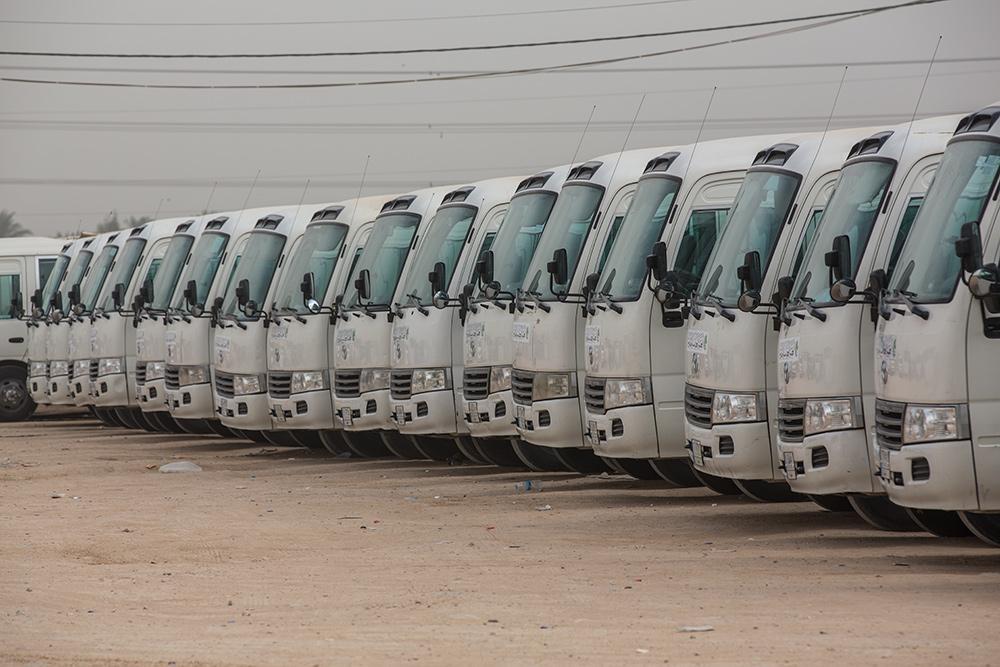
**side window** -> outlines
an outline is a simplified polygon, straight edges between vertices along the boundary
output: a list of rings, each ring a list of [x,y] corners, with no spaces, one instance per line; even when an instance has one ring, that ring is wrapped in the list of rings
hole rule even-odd
[[[249,236],[245,236],[239,240],[233,251],[234,254],[231,268],[228,276],[226,280],[225,289],[217,294],[217,296],[224,296],[228,295],[241,260],[242,255],[245,251],[249,240]]]
[[[631,193],[622,198],[614,214],[610,229],[600,256],[597,271],[600,275],[602,272],[614,243],[621,229],[622,224],[633,199],[634,193]]]
[[[798,250],[791,274],[793,278],[797,276],[799,270],[818,228],[824,209],[820,208],[813,211],[811,216],[807,224],[800,244]]]
[[[728,219],[730,209],[704,209],[692,211],[679,245],[674,267],[678,275],[679,288],[681,293],[687,294],[696,289],[717,241]]]
[[[144,285],[148,281],[154,280],[162,262],[162,258],[159,258],[152,260],[149,268],[146,275],[141,283],[139,283],[140,286]]]
[[[480,259],[492,246],[494,240],[497,235],[497,232],[487,232],[484,239],[479,251],[477,255],[477,259]]]
[[[12,319],[11,304],[14,295],[20,295],[21,291],[20,274],[0,274],[0,320]]]
[[[923,201],[923,196],[910,198],[905,210],[895,239],[892,248],[886,271],[887,278],[891,277],[906,239],[912,227],[913,222]]]
[[[39,279],[38,286],[41,287],[45,286],[48,279],[57,261],[57,258],[51,258],[47,257],[38,259],[38,273]]]

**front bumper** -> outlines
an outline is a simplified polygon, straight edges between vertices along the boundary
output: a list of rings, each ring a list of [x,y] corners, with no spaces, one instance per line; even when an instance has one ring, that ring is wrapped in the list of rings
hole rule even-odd
[[[389,388],[362,393],[359,397],[345,398],[334,396],[334,406],[337,425],[349,431],[363,431],[376,429],[387,430],[395,430],[395,423],[390,417],[392,406],[392,401]],[[350,411],[350,417],[345,419],[345,411]]]
[[[48,378],[47,387],[47,397],[46,402],[55,405],[71,405],[73,402],[70,379],[68,374]]]
[[[686,426],[687,441],[695,468],[702,472],[731,479],[764,480],[783,480],[783,475],[778,471],[772,451],[767,422],[716,424],[709,428],[698,426],[688,422]],[[700,456],[696,450],[700,446]]]
[[[806,494],[862,493],[883,493],[872,471],[872,463],[869,457],[867,438],[861,428],[821,433],[807,436],[800,442],[786,442],[778,439],[778,458],[786,479],[793,491]],[[790,470],[791,465],[795,465],[795,471]]]
[[[585,436],[597,455],[617,458],[653,459],[659,457],[654,407],[650,405],[637,405],[610,409],[604,414],[586,413]]]
[[[70,391],[73,404],[80,407],[87,406],[92,404],[91,391],[91,382],[89,374],[83,374],[81,375],[75,375],[70,386]]]
[[[326,430],[335,428],[332,400],[332,395],[329,389],[319,390],[294,394],[283,398],[269,397],[269,410],[274,423],[284,429],[321,429]]]
[[[115,373],[100,376],[90,384],[92,403],[98,407],[127,407],[129,403],[128,380],[126,373]]]
[[[462,406],[462,417],[470,434],[475,437],[516,437],[518,432],[513,423],[514,413],[512,394],[511,389],[490,394],[484,399],[472,401],[463,399]],[[473,417],[473,413],[478,413],[478,418]]]
[[[165,389],[166,407],[173,417],[180,419],[214,419],[218,418],[215,408],[213,391],[210,383],[202,383],[193,385],[184,385],[177,389]]]
[[[33,401],[38,404],[46,404],[50,402],[50,380],[44,375],[36,375],[28,378],[28,385],[29,393]]]
[[[145,412],[158,412],[167,410],[165,380],[161,379],[155,379],[153,380],[147,380],[144,384],[138,385],[136,393],[141,410]]]
[[[589,448],[589,443],[585,442],[580,421],[580,406],[578,397],[534,401],[530,406],[514,403],[514,415],[517,431],[523,439],[532,444],[553,447]]]
[[[458,435],[454,389],[444,389],[416,394],[407,399],[392,399],[392,412],[390,416],[398,431],[407,434],[425,434]]]
[[[225,426],[243,430],[272,430],[273,426],[270,414],[269,396],[265,393],[259,393],[230,397],[216,396],[214,400],[216,416]]]
[[[900,450],[880,450],[880,458],[884,461],[885,452],[888,451],[889,465],[888,480],[883,476],[881,482],[885,491],[893,502],[903,506],[921,509],[962,510],[979,510],[972,444],[969,440],[953,441],[903,445]],[[916,471],[918,479],[913,479]]]

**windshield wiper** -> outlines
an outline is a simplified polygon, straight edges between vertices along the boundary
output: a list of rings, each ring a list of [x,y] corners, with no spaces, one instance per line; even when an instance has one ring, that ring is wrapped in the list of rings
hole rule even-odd
[[[922,306],[914,302],[911,298],[918,296],[916,293],[900,289],[893,292],[893,297],[897,298],[905,304],[909,312],[925,320],[929,320],[929,311]],[[907,314],[901,309],[893,308],[894,311],[901,315]]]
[[[424,306],[421,300],[415,291],[406,295],[408,300],[407,305],[414,303],[416,303],[416,308],[418,312],[425,316],[429,316],[429,311]]]
[[[814,299],[803,295],[796,298],[790,305],[801,305],[809,315],[821,322],[824,322],[828,319],[826,313],[813,306]],[[792,314],[800,320],[805,320],[805,315],[797,312]]]
[[[731,322],[735,321],[735,315],[724,306],[721,298],[713,294],[707,294],[700,297],[703,301],[714,305],[719,315]],[[714,317],[716,313],[711,311],[705,310],[705,314]],[[698,305],[696,301],[694,305]]]

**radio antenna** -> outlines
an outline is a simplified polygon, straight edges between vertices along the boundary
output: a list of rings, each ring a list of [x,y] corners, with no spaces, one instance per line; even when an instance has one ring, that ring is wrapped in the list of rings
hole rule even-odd
[[[295,217],[297,220],[302,205],[309,187],[311,179],[307,179],[306,181],[296,209]]]
[[[236,222],[239,223],[246,208],[260,174],[261,170],[259,168],[256,174],[249,189],[243,204],[237,216]]]
[[[349,221],[349,225],[354,222],[355,217],[358,207],[358,200],[360,199],[366,179],[368,166],[370,161],[370,153],[366,158],[366,159],[361,178],[355,203],[351,213],[351,217]]]
[[[214,182],[204,209],[204,214],[208,214],[210,210],[210,205],[217,187],[218,182],[217,180]]]
[[[570,162],[570,166],[574,165],[575,163],[589,129],[590,125],[596,110],[596,104],[593,106],[578,143],[576,149]]]
[[[817,161],[827,135],[829,131],[846,78],[849,66],[845,66],[831,107],[825,127],[821,136],[820,141],[809,168],[805,173],[806,181]]]
[[[693,145],[692,146],[691,151],[681,182],[682,186],[686,178],[698,145],[700,141],[703,131],[706,125],[708,116],[714,100],[718,87],[717,85],[713,87],[711,95],[706,108]]]
[[[912,125],[915,121],[916,116],[932,70],[942,39],[942,35],[939,35],[919,92],[901,149],[899,154],[902,156],[912,131]]]
[[[631,134],[636,124],[641,109],[646,98],[646,94],[644,93],[641,98],[636,110],[634,116],[628,129],[617,159],[615,165],[609,178],[609,186],[611,183],[616,173],[618,167],[623,156],[624,151],[627,146]]]

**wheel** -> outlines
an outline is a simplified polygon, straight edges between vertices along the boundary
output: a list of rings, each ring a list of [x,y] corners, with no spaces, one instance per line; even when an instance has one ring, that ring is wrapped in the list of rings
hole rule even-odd
[[[140,424],[128,408],[110,408],[119,422],[126,428],[137,430],[141,430],[145,427],[141,424]]]
[[[566,467],[575,472],[582,474],[599,474],[603,472],[610,472],[610,468],[592,450],[581,448],[570,447],[568,448],[553,448],[558,458]]]
[[[457,446],[465,458],[474,464],[481,465],[490,465],[489,461],[484,458],[478,450],[473,440],[470,436],[459,436],[456,442]]]
[[[685,488],[697,487],[703,484],[696,475],[688,460],[683,458],[676,459],[650,459],[650,465],[662,478],[678,487]]]
[[[289,432],[293,438],[297,441],[299,445],[313,451],[326,451],[317,431],[309,430],[294,430]]]
[[[899,532],[918,532],[920,528],[907,513],[904,508],[891,502],[888,497],[880,495],[850,495],[849,499],[854,510],[870,525],[880,530]]]
[[[33,414],[37,406],[31,397],[27,385],[27,370],[20,366],[8,364],[0,367],[0,421],[4,422],[19,421],[25,420]]]
[[[374,458],[390,456],[391,452],[387,449],[378,432],[374,431],[346,431],[342,431],[344,440],[351,451],[358,456],[364,458]]]
[[[319,437],[325,448],[332,454],[336,456],[340,456],[346,454],[350,455],[352,453],[344,440],[341,430],[327,429],[319,431]]]
[[[512,440],[512,448],[524,464],[530,469],[534,471],[559,472],[567,472],[571,471],[556,454],[555,450],[549,447],[536,445],[517,438]]]
[[[957,512],[949,511],[906,508],[907,513],[914,522],[923,530],[939,537],[969,537],[973,534]]]
[[[609,457],[601,457],[604,461],[612,471],[613,473],[618,474],[626,475],[628,474],[622,466],[618,461],[619,460]],[[661,479],[658,474],[656,479]]]
[[[437,437],[420,435],[412,436],[416,448],[428,458],[433,460],[442,462],[453,461],[456,457],[460,457],[461,453],[453,439],[449,437]]]
[[[156,412],[143,412],[144,417],[160,431],[176,434],[187,434],[173,419],[170,414],[164,411]]]
[[[752,499],[761,502],[798,502],[806,500],[805,496],[792,491],[786,482],[774,482],[762,480],[733,480],[742,493]]]
[[[959,514],[962,520],[973,534],[988,544],[995,546],[1000,546],[1000,515],[996,514],[989,514],[966,512],[960,512]]]
[[[179,419],[171,417],[172,421],[175,423],[180,432],[195,435],[212,435],[216,433],[211,424],[214,422],[224,429],[221,424],[212,420],[184,419]],[[234,437],[230,434],[223,437]]]
[[[721,495],[726,495],[733,496],[742,495],[742,492],[733,480],[713,475],[699,471],[689,465],[692,472],[696,479],[707,488]]]
[[[604,458],[605,463],[612,468],[618,467],[627,474],[638,480],[651,481],[663,481],[663,479],[652,466],[648,459],[617,458],[613,459]]]
[[[234,432],[239,433],[243,438],[259,444],[270,444],[270,442],[265,436],[264,431],[252,430],[245,430],[241,429],[238,431],[234,430]]]
[[[179,422],[200,422],[209,432],[221,437],[229,439],[245,439],[242,435],[224,425],[216,419],[204,419],[200,420],[176,420]]]
[[[163,428],[158,420],[149,416],[152,413],[144,413],[139,407],[128,409],[133,419],[139,426],[142,429],[152,433],[167,433],[167,429]]]
[[[514,449],[511,439],[496,437],[492,438],[472,438],[474,446],[480,457],[490,464],[501,467],[524,469],[525,465]]]
[[[811,494],[806,496],[823,509],[832,512],[853,512],[854,510],[847,496],[840,494]]]
[[[300,443],[295,438],[293,434],[287,431],[262,431],[265,439],[270,443],[277,446],[292,447],[301,447]]]
[[[429,458],[420,451],[409,435],[402,434],[396,431],[381,431],[381,437],[383,442],[390,452],[401,459],[412,460],[421,460]]]
[[[117,417],[113,410],[105,408],[95,408],[93,410],[98,419],[106,426],[116,428],[123,428],[124,426]]]

